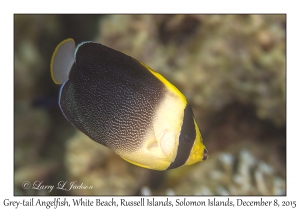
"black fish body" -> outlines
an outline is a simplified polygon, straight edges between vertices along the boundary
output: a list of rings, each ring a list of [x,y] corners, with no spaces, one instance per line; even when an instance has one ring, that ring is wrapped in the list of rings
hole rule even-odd
[[[93,140],[112,149],[124,159],[139,166],[151,169],[162,170],[178,167],[182,165],[189,165],[207,158],[207,151],[203,145],[201,135],[189,104],[183,94],[174,86],[159,74],[155,72],[145,65],[129,56],[100,44],[92,42],[83,42],[76,47],[73,39],[67,39],[56,48],[51,63],[51,71],[54,82],[63,83],[59,95],[59,105],[64,115],[69,122]]]

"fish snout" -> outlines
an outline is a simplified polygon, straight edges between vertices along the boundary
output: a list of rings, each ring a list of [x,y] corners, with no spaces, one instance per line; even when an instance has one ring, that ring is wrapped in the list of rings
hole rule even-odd
[[[208,153],[207,149],[205,147],[203,154],[203,156],[202,161],[203,161],[207,160],[209,156]]]

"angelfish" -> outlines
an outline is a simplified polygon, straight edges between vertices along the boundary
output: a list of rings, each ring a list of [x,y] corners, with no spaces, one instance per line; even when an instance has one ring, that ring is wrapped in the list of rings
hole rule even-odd
[[[85,134],[91,139],[111,149],[127,161],[141,167],[157,170],[164,170],[176,168],[185,165],[189,165],[208,159],[208,153],[203,141],[191,107],[186,98],[180,91],[160,74],[154,71],[145,64],[127,55],[98,43],[88,41],[80,43],[76,48],[74,39],[66,39],[57,46],[53,54],[50,67],[53,81],[57,84],[62,84],[59,94],[59,106],[64,116],[72,125]]]

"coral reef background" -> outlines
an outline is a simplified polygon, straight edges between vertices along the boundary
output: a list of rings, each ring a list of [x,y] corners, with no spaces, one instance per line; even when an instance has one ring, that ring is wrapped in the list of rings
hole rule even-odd
[[[286,195],[286,28],[286,15],[89,15],[20,15],[14,15],[14,191],[15,195]],[[62,115],[57,103],[59,87],[52,82],[49,69],[52,53],[59,42],[67,38],[74,38],[77,44],[83,41],[92,40],[125,53],[145,63],[168,79],[186,95],[192,107],[210,157],[206,162],[162,172],[149,170],[137,167],[126,162],[106,148],[92,141],[73,127]],[[23,181],[40,181],[45,185],[56,185],[62,180],[94,187],[91,189],[51,190],[22,189]]]

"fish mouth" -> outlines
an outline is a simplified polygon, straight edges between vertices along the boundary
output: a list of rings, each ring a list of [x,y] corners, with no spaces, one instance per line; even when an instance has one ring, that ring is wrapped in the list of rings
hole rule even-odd
[[[208,157],[208,152],[206,148],[205,147],[203,154],[203,156],[202,161],[203,161],[207,160],[209,156]]]

